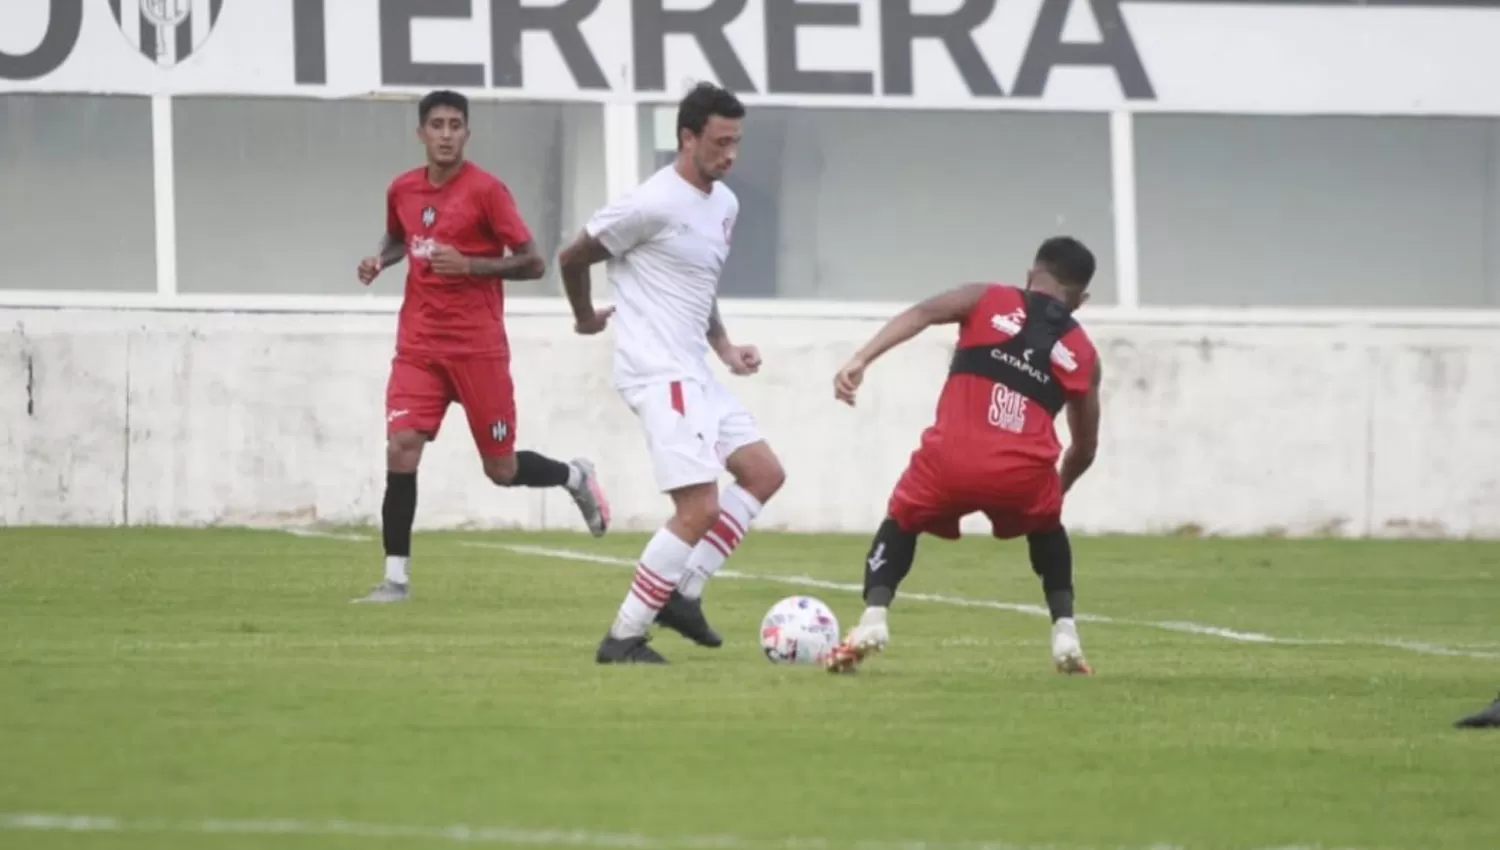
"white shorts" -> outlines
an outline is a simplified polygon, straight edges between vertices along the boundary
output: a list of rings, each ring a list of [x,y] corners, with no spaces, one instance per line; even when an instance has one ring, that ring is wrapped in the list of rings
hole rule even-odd
[[[639,419],[645,432],[658,486],[663,493],[702,483],[717,482],[724,471],[727,458],[737,450],[762,439],[754,419],[727,387],[715,380],[705,384],[690,380],[622,388],[619,393]]]

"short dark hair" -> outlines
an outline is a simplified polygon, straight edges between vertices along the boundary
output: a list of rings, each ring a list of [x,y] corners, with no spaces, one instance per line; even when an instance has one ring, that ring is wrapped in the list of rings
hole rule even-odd
[[[465,124],[469,121],[469,102],[466,96],[458,92],[450,90],[435,90],[424,96],[419,103],[419,121],[424,125],[431,111],[437,107],[450,107],[458,111],[462,114]]]
[[[742,119],[745,114],[745,108],[739,99],[731,92],[710,82],[700,82],[682,98],[679,104],[677,119],[678,144],[681,145],[681,131],[687,128],[695,137],[701,135],[712,115],[732,119]]]
[[[1096,260],[1093,252],[1077,239],[1067,236],[1057,236],[1044,240],[1037,252],[1034,263],[1043,268],[1062,284],[1086,290],[1096,270]]]

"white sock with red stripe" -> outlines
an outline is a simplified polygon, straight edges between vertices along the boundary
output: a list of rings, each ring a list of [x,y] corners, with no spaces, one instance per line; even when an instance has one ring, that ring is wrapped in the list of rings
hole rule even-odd
[[[631,587],[620,608],[609,634],[618,639],[642,636],[685,573],[692,548],[665,527],[658,530],[645,548],[638,563]]]
[[[686,573],[679,587],[680,594],[689,599],[701,598],[705,584],[719,570],[740,544],[754,519],[762,509],[762,505],[754,496],[736,484],[731,484],[720,496],[721,514],[713,527],[694,549],[688,561]]]

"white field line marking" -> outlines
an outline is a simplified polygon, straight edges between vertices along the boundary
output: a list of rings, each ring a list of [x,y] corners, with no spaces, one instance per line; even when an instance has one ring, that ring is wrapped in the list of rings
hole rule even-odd
[[[110,816],[27,813],[0,813],[0,830],[13,831],[220,835],[345,836],[380,839],[418,839],[459,843],[529,846],[601,848],[631,848],[637,850],[830,850],[841,847],[856,850],[1066,850],[1067,845],[1022,845],[1004,842],[956,842],[848,840],[809,838],[754,839],[732,836],[671,837],[561,829],[530,829],[465,825],[433,826],[364,823],[339,820],[240,820],[214,819],[195,821],[154,819],[128,820]],[[1137,850],[1186,850],[1180,846],[1157,843]],[[1274,848],[1274,850],[1317,850],[1314,845]],[[1074,844],[1073,850],[1087,850]]]
[[[1347,640],[1288,638],[1184,621],[1153,621],[1118,618],[1094,614],[1080,613],[1074,618],[1080,622],[1133,626],[1224,639],[1237,642],[1289,646],[1336,646],[1396,649],[1426,655],[1491,659],[1500,659],[1500,652],[1488,652],[1396,638],[1381,640]],[[633,560],[578,551],[520,544],[505,544],[476,541],[457,541],[460,546],[628,568],[635,568]],[[1051,616],[1044,606],[932,594],[902,592],[903,599],[953,606],[1007,611],[1041,617]],[[830,581],[804,576],[775,576],[745,573],[722,568],[715,577],[857,593],[863,593],[863,585]],[[346,540],[370,540],[366,537],[298,530],[299,536]]]
[[[1475,651],[1406,640],[1356,641],[1286,638],[1189,622],[1136,620],[1081,613],[1074,618],[1079,621],[1144,627],[1189,634],[1214,637],[1240,642],[1296,646],[1360,646],[1402,649],[1422,654],[1494,659],[1500,659],[1500,653]],[[524,545],[460,541],[460,545],[472,548],[508,550],[520,554],[591,562],[634,568],[635,561],[567,550]],[[1008,611],[1050,618],[1049,610],[1042,606],[932,594],[902,592],[901,598],[947,605]],[[767,582],[856,593],[863,593],[863,585],[835,582],[803,576],[772,576],[748,574],[722,568],[715,577]]]

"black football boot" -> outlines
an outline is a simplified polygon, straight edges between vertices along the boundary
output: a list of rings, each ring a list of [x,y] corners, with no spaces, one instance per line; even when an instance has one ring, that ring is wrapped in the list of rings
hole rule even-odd
[[[638,663],[667,664],[667,660],[648,646],[649,638],[645,636],[619,639],[607,633],[596,650],[596,661],[601,664],[622,663]]]
[[[701,600],[691,600],[681,595],[677,590],[673,590],[666,603],[657,614],[656,622],[664,627],[674,630],[686,638],[704,647],[717,648],[723,644],[722,637],[710,626],[702,610]]]

